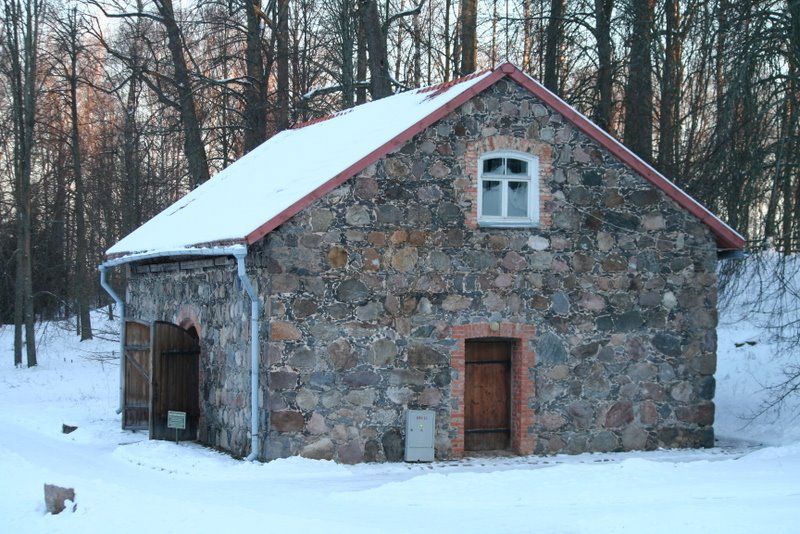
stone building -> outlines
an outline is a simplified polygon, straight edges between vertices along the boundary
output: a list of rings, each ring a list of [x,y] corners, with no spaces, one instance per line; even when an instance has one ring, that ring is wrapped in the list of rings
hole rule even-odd
[[[713,446],[717,259],[744,247],[741,236],[576,111],[512,65],[508,64],[445,84],[399,94],[278,134],[109,249],[101,271],[105,287],[107,270],[122,265],[128,269],[124,313],[128,325],[121,391],[123,425],[149,427],[152,437],[162,437],[169,395],[181,390],[186,399],[169,400],[189,414],[189,438],[250,458],[268,459],[297,455],[347,462],[402,460],[405,411],[424,408],[436,412],[436,458],[456,458],[484,448],[528,454]],[[185,347],[163,346],[154,327],[169,324]]]

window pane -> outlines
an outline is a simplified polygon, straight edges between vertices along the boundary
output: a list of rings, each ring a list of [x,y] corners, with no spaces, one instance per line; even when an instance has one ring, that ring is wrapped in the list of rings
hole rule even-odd
[[[528,182],[508,182],[508,206],[507,215],[510,217],[528,217]]]
[[[483,161],[483,173],[503,173],[503,168],[502,170],[503,162],[503,158],[491,158]]]
[[[484,180],[482,183],[482,207],[481,214],[484,216],[502,216],[501,206],[502,198],[500,181],[492,181]]]
[[[527,174],[527,162],[522,160],[509,158],[507,161],[507,174],[512,175]]]

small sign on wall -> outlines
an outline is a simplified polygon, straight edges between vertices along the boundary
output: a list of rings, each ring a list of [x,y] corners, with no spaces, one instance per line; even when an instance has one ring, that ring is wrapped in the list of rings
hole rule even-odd
[[[178,411],[173,411],[169,410],[167,414],[167,428],[171,428],[175,429],[176,443],[178,443],[178,430],[186,430],[186,412]]]

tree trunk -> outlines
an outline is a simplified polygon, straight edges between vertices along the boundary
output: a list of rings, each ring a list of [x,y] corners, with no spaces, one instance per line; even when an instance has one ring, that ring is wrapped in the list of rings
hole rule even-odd
[[[787,47],[788,65],[788,81],[786,85],[787,97],[784,101],[781,120],[782,124],[781,148],[776,159],[776,173],[783,184],[783,206],[784,214],[782,225],[783,251],[788,254],[797,252],[800,248],[800,143],[797,139],[800,135],[800,118],[797,113],[800,108],[800,39],[800,1],[787,0],[786,5],[788,23],[787,34],[789,46]]]
[[[15,366],[22,366],[23,358],[22,358],[24,343],[24,309],[25,301],[23,289],[24,285],[24,259],[22,255],[24,244],[24,237],[21,213],[18,213],[16,222],[17,230],[17,249],[15,253],[16,274],[15,279],[14,306],[14,362]],[[15,194],[19,195],[18,189]]]
[[[560,91],[559,82],[559,78],[562,60],[561,53],[563,35],[565,0],[551,0],[551,5],[546,34],[546,40],[544,84],[547,88],[556,93]]]
[[[497,65],[497,49],[498,45],[497,40],[497,24],[499,15],[498,12],[498,6],[497,4],[498,0],[492,0],[492,10],[491,33],[490,59],[492,66]]]
[[[661,99],[659,113],[659,134],[658,167],[660,171],[670,178],[675,178],[678,174],[678,151],[680,139],[680,121],[679,110],[682,76],[682,36],[680,6],[679,0],[665,0],[665,7],[665,53],[661,84]]]
[[[261,0],[245,0],[246,25],[245,60],[245,66],[248,83],[244,85],[243,94],[245,110],[243,114],[244,120],[244,153],[247,153],[265,141],[267,137],[267,86],[262,49],[262,36],[259,13],[261,9]]]
[[[655,0],[630,0],[631,31],[630,36],[630,56],[625,97],[625,121],[624,144],[646,161],[652,161],[653,151],[652,141],[653,129],[653,102],[652,69],[653,21]]]
[[[361,82],[366,81],[368,69],[367,52],[367,40],[365,26],[365,19],[363,15],[364,4],[360,2],[359,15],[356,19],[357,28],[356,59],[356,81]],[[356,106],[367,102],[367,91],[365,87],[359,86],[356,90]]]
[[[68,75],[71,125],[70,136],[72,167],[75,190],[75,220],[76,240],[75,263],[75,291],[78,308],[78,322],[80,326],[80,341],[92,339],[92,332],[89,297],[90,288],[87,269],[87,242],[85,218],[85,196],[83,176],[81,163],[80,140],[78,113],[78,58],[80,51],[78,19],[76,8],[69,14],[68,28],[70,71]]]
[[[461,36],[460,40],[461,48],[461,59],[459,73],[460,77],[475,72],[477,65],[477,0],[461,0],[461,15],[460,19],[461,27]]]
[[[611,18],[614,4],[614,0],[595,0],[595,36],[597,45],[598,61],[597,81],[598,101],[594,119],[598,126],[612,134],[613,92],[613,77],[611,27]]]
[[[336,30],[339,34],[339,45],[340,79],[342,90],[342,109],[352,108],[355,102],[356,94],[355,66],[353,53],[358,44],[358,20],[355,14],[352,2],[348,0],[335,3],[337,8],[336,19]]]
[[[278,132],[289,128],[290,105],[289,90],[289,0],[277,0],[277,32],[276,51],[277,91],[276,106],[277,110],[276,117],[276,128]]]
[[[452,7],[452,0],[445,0],[444,9],[444,28],[443,32],[444,48],[444,73],[443,77],[445,82],[449,81],[451,76],[451,72],[455,70],[452,64],[452,59],[453,55],[451,47],[450,19]]]
[[[368,55],[368,64],[370,75],[370,93],[374,101],[391,95],[392,93],[389,75],[389,65],[386,41],[381,22],[376,0],[359,0],[360,12],[366,40]]]
[[[14,198],[17,218],[17,232],[15,307],[14,315],[15,327],[14,360],[17,365],[22,365],[23,328],[27,367],[37,366],[34,320],[32,271],[31,222],[31,183],[35,125],[39,92],[39,86],[37,82],[39,35],[43,7],[40,0],[4,0],[3,6],[7,27],[5,35],[5,45],[11,65],[6,70],[8,75],[12,106],[12,124],[14,141],[13,166],[15,182]]]
[[[531,19],[532,15],[531,10],[531,0],[523,0],[523,43],[521,67],[523,72],[530,73],[532,60],[531,56],[532,52],[532,24]]]
[[[414,87],[420,87],[422,78],[422,69],[421,62],[422,54],[421,50],[422,38],[422,29],[419,15],[414,15],[413,18],[413,59],[413,81]]]
[[[717,117],[724,117],[725,80],[724,61],[726,57],[727,43],[727,37],[730,30],[728,20],[728,13],[730,6],[728,0],[720,0],[717,12],[717,22],[718,26],[716,43],[716,54],[714,66],[715,78],[716,112]]]
[[[184,137],[184,151],[187,161],[191,184],[193,188],[208,180],[209,176],[208,161],[196,108],[193,88],[183,50],[183,40],[181,31],[175,19],[172,0],[156,0],[156,5],[161,16],[167,37],[167,44],[173,64],[176,89],[178,95],[179,109]]]

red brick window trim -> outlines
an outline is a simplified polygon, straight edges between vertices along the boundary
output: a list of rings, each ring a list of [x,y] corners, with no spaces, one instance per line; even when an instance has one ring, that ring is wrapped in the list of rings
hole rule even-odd
[[[464,403],[466,367],[465,363],[466,341],[484,338],[501,338],[515,341],[512,351],[511,376],[511,450],[517,454],[525,455],[534,453],[535,437],[532,433],[534,414],[531,404],[535,394],[531,371],[535,363],[535,355],[532,345],[535,335],[535,326],[526,324],[493,322],[453,326],[452,334],[456,344],[451,354],[451,367],[454,371],[451,383],[451,404],[450,427],[454,434],[451,440],[451,457],[463,457],[465,450],[465,412]]]
[[[546,228],[552,225],[552,214],[545,208],[552,199],[552,194],[548,185],[553,175],[552,160],[552,147],[548,144],[523,138],[498,135],[482,139],[467,145],[464,155],[464,178],[456,181],[457,197],[469,206],[466,216],[466,224],[468,228],[475,229],[479,227],[478,218],[478,211],[479,163],[482,156],[488,153],[505,151],[526,154],[538,160],[538,198],[539,208],[538,227]]]

